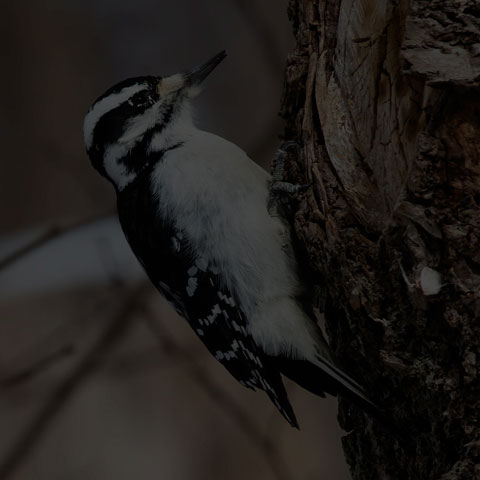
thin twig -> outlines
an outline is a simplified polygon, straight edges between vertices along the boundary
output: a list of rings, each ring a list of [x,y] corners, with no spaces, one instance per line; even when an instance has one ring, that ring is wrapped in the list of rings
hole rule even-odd
[[[159,326],[157,321],[151,314],[147,314],[144,318],[146,324],[159,344],[161,350],[169,353],[169,355],[174,356],[187,362],[189,366],[191,376],[195,381],[222,410],[227,413],[237,426],[248,438],[252,443],[258,446],[258,449],[263,455],[274,475],[279,480],[290,480],[293,478],[278,449],[275,442],[265,436],[248,414],[244,411],[226,391],[218,386],[206,372],[205,370],[198,366],[198,360],[187,350],[183,348],[163,329]]]
[[[70,355],[74,352],[74,346],[71,344],[59,348],[59,349],[47,355],[39,360],[34,364],[27,367],[19,371],[9,375],[4,378],[0,379],[0,389],[12,387],[30,380],[34,377],[48,369]]]
[[[0,260],[0,270],[4,269],[9,266],[18,261],[30,253],[42,247],[58,237],[112,215],[114,211],[110,211],[100,215],[84,219],[62,226],[52,226],[38,236],[33,240]]]
[[[146,289],[145,284],[140,285],[128,294],[120,312],[106,325],[97,339],[78,363],[70,374],[55,389],[32,421],[7,453],[3,462],[0,466],[0,480],[6,480],[19,466],[51,424],[51,422],[81,385],[96,369],[101,363],[107,351],[111,349],[122,337],[131,323],[134,312],[142,307],[145,300],[144,296]]]

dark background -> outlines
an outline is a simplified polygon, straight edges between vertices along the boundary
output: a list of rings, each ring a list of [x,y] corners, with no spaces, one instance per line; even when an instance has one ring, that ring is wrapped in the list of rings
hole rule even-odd
[[[239,385],[209,356],[187,326],[151,288],[141,288],[146,279],[128,250],[114,216],[114,194],[110,185],[94,172],[83,149],[82,120],[92,101],[107,88],[125,77],[148,74],[170,74],[190,68],[225,48],[229,56],[208,80],[203,94],[196,100],[197,124],[238,144],[256,161],[267,168],[283,128],[277,113],[280,105],[285,61],[294,43],[286,12],[287,1],[220,0],[163,2],[146,0],[119,3],[112,0],[3,2],[1,19],[2,57],[0,129],[2,173],[0,177],[1,258],[43,236],[51,238],[0,271],[0,476],[14,479],[247,479],[349,479],[342,453],[334,399],[321,400],[289,383],[289,390],[302,430],[290,429],[263,393],[251,393]],[[128,326],[116,332],[116,340],[93,348],[104,330],[128,309],[132,299],[139,298]],[[88,372],[78,373],[86,359],[94,359]],[[60,389],[71,382],[63,397]]]

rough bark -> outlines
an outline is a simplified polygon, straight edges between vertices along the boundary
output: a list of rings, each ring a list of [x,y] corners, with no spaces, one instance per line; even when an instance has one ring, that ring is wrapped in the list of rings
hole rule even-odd
[[[291,182],[312,184],[294,216],[295,231],[308,256],[309,262],[323,291],[323,307],[331,346],[346,370],[363,383],[374,401],[385,408],[392,420],[412,438],[413,449],[405,451],[387,430],[346,401],[340,401],[340,422],[349,433],[344,437],[344,451],[354,479],[480,479],[480,385],[478,374],[480,355],[480,8],[478,1],[454,0],[377,1],[373,0],[290,0],[289,12],[296,36],[296,49],[288,61],[282,113],[287,122],[286,139],[300,141],[300,154],[290,157],[286,174]]]

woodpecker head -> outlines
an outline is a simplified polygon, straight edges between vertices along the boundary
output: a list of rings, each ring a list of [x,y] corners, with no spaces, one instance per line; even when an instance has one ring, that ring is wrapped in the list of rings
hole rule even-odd
[[[144,167],[150,155],[166,147],[175,125],[179,131],[191,128],[189,100],[199,93],[201,83],[225,57],[226,53],[222,51],[206,62],[188,72],[165,77],[147,76],[130,78],[119,83],[109,89],[92,104],[84,120],[84,140],[87,151],[94,167],[120,190],[130,183]]]

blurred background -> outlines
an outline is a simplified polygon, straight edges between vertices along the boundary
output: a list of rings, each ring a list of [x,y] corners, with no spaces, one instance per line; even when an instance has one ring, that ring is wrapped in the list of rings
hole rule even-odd
[[[288,391],[302,430],[291,429],[263,393],[254,393],[240,386],[207,352],[183,320],[179,319],[149,284],[129,250],[115,218],[115,197],[112,187],[93,170],[83,149],[82,122],[89,105],[108,87],[129,76],[178,73],[202,62],[224,48],[229,56],[208,80],[204,92],[196,101],[197,124],[238,144],[256,161],[267,168],[283,128],[277,114],[280,106],[285,61],[294,44],[286,12],[287,0],[196,0],[118,2],[111,0],[4,1],[0,19],[3,53],[0,122],[1,155],[0,198],[0,479],[245,479],[350,479],[343,457],[334,399],[321,400],[288,382]]]

